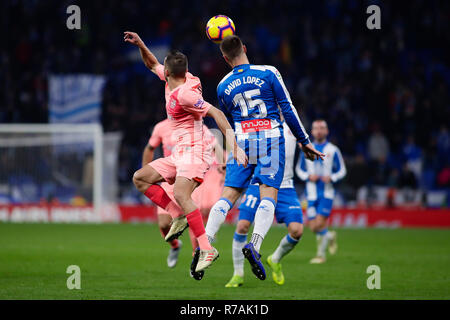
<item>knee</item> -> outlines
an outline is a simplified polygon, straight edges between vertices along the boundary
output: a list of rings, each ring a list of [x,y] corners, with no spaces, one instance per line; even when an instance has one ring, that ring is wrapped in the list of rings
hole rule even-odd
[[[315,232],[315,233],[321,230],[321,226],[319,222],[318,224],[318,220],[317,222],[315,218],[314,220],[310,222],[310,227],[311,231]]]
[[[232,202],[233,203],[234,203],[238,200],[241,195],[243,191],[243,189],[242,188],[238,188],[230,187],[225,186],[222,192],[222,193],[221,197],[226,198]]]
[[[138,190],[139,191],[142,193],[143,193],[146,191],[150,184],[145,181],[143,176],[141,172],[140,173],[138,169],[133,175],[133,177],[132,179],[133,183]]]
[[[238,222],[237,227],[236,229],[237,233],[242,234],[247,234],[249,230],[250,224],[248,223],[243,223],[242,220]]]
[[[290,236],[294,239],[297,240],[301,238],[303,234],[303,224],[299,222],[291,222],[288,227],[288,231]]]
[[[315,232],[319,231],[316,224],[311,224],[310,227],[311,231]]]
[[[140,173],[139,175],[139,171],[135,171],[137,172],[134,172],[132,179],[133,182],[136,187],[139,188],[139,187],[142,183]]]
[[[299,223],[291,223],[288,228],[289,235],[294,239],[297,240],[301,238],[303,234],[303,224]]]
[[[290,232],[290,235],[292,238],[297,240],[301,238],[303,234],[303,232],[302,228],[297,228],[299,229],[295,229]]]

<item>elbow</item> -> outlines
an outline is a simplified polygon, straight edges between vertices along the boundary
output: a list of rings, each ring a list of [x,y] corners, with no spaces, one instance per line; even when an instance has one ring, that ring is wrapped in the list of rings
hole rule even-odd
[[[212,106],[211,106],[209,110],[208,111],[207,115],[213,118],[217,123],[219,122],[218,120],[225,118],[225,114],[220,110]]]
[[[215,108],[211,108],[215,110],[214,111],[215,117],[220,118],[225,118],[225,115],[223,111],[218,109],[214,107]]]

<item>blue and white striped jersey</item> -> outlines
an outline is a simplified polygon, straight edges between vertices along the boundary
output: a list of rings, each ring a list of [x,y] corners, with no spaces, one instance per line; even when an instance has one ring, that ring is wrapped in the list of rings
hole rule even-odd
[[[284,135],[285,143],[285,156],[284,173],[282,182],[279,189],[288,188],[294,188],[294,162],[295,154],[297,146],[297,139],[296,139],[287,125],[286,122],[283,122]],[[255,183],[254,185],[259,185]]]
[[[313,161],[305,159],[303,152],[296,167],[296,173],[301,180],[306,181],[306,191],[307,199],[312,201],[321,198],[333,199],[335,195],[335,192],[333,184],[345,177],[346,173],[346,167],[339,148],[330,142],[327,141],[321,144],[313,143],[314,146],[317,150],[326,154],[325,160],[317,160]],[[331,182],[326,184],[319,179],[318,181],[314,182],[309,181],[309,176],[313,174],[321,177],[326,176],[330,176]]]
[[[273,138],[282,136],[283,129],[281,123],[279,110],[281,110],[286,122],[297,140],[303,144],[309,143],[309,137],[301,122],[280,74],[274,66],[243,64],[236,67],[222,79],[218,86],[217,91],[220,108],[227,116],[230,123],[234,129],[238,140],[244,140],[253,137],[258,137]]]

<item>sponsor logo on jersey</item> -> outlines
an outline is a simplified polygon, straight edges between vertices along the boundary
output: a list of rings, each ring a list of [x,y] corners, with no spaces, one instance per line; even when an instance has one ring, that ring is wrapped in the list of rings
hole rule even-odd
[[[204,100],[203,99],[199,99],[194,105],[194,107],[201,108],[199,109],[203,108],[204,102]]]
[[[241,124],[243,133],[257,132],[260,131],[270,129],[272,128],[270,119],[254,119],[252,120],[242,121]]]

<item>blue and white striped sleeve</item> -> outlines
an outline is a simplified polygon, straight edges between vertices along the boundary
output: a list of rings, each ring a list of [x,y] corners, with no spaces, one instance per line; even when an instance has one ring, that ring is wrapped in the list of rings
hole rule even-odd
[[[280,107],[286,122],[296,138],[303,146],[310,143],[308,135],[299,117],[295,108],[292,103],[289,93],[286,87],[280,74],[276,68],[271,66],[267,66],[267,69],[271,71],[272,79],[272,86],[275,97],[279,106]]]
[[[309,177],[309,173],[307,171],[306,164],[306,160],[302,151],[296,167],[295,170],[298,177],[303,181],[307,181]]]
[[[342,156],[340,151],[337,147],[333,158],[333,165],[331,177],[331,181],[334,183],[344,178],[346,174],[347,173],[345,164]]]

